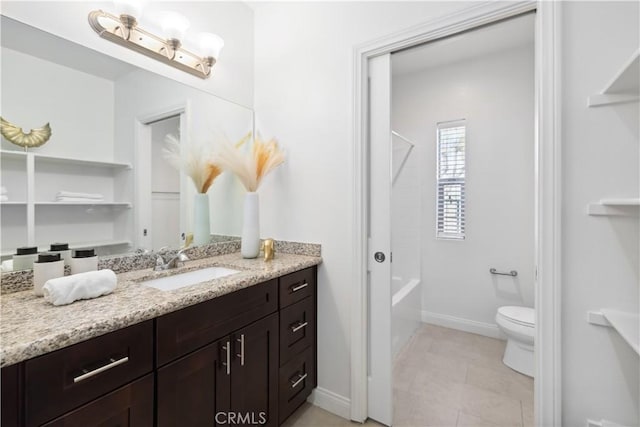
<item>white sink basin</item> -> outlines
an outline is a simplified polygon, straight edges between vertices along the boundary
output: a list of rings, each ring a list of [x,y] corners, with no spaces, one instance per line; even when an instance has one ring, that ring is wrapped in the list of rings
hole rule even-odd
[[[219,278],[225,277],[239,272],[240,271],[222,267],[211,267],[165,277],[145,281],[141,284],[163,291],[169,291]]]

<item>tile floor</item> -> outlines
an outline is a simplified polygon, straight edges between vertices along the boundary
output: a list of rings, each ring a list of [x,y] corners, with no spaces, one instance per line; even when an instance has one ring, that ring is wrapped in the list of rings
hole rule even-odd
[[[506,341],[498,340],[442,327],[424,324],[397,357],[394,364],[394,427],[460,427],[464,426],[525,427],[533,426],[533,380],[508,368],[501,362]]]
[[[394,366],[394,427],[526,427],[533,426],[533,380],[510,369],[501,362],[505,342],[477,335],[431,325],[423,325],[396,358]],[[300,409],[287,420],[283,427],[356,427],[360,425],[334,415],[306,402]],[[380,427],[377,423],[369,421],[363,426]]]

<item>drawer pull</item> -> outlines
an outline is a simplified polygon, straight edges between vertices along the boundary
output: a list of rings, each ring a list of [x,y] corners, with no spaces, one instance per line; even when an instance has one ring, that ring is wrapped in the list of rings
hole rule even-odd
[[[78,376],[73,379],[74,383],[77,383],[103,372],[128,362],[130,358],[126,357],[116,360],[110,357],[110,363],[94,370],[90,371]]]
[[[244,366],[245,362],[245,338],[244,334],[241,334],[240,338],[236,340],[240,343],[240,353],[235,355],[240,358],[241,366]]]
[[[307,374],[306,373],[298,375],[298,378],[294,380],[292,378],[291,383],[291,387],[292,389],[296,387],[300,384],[307,378]]]
[[[308,322],[301,322],[296,325],[293,325],[290,327],[292,332],[296,332],[308,326]]]
[[[223,345],[223,350],[225,350],[226,354],[226,362],[222,362],[222,365],[226,367],[226,374],[230,376],[231,370],[231,344],[228,340],[224,346]]]
[[[305,288],[308,287],[308,283],[306,282],[303,283],[303,284],[293,287],[290,288],[291,292],[296,292]]]

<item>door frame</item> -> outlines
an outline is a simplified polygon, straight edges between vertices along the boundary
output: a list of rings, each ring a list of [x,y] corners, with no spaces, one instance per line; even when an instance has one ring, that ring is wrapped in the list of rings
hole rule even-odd
[[[149,201],[146,197],[151,194],[151,180],[149,155],[151,151],[151,130],[150,125],[155,122],[178,116],[180,120],[180,144],[189,144],[189,118],[190,104],[188,100],[182,104],[167,106],[135,117],[135,153],[134,157],[135,165],[135,201],[136,209],[134,217],[134,225],[135,233],[134,244],[136,248],[152,249],[150,243],[152,241],[153,229],[145,237],[142,230],[151,226],[151,209]],[[189,202],[194,197],[187,197],[189,187],[183,171],[180,171],[180,229],[185,233],[187,229],[187,218],[191,218],[190,212],[192,208]]]
[[[536,100],[535,135],[535,248],[536,278],[535,285],[536,335],[535,367],[536,377],[534,394],[536,425],[561,426],[561,287],[561,153],[560,6],[558,2],[535,1],[481,3],[444,17],[356,47],[353,53],[353,165],[354,171],[352,216],[354,265],[351,304],[351,420],[362,422],[367,419],[368,381],[368,293],[367,288],[368,238],[368,125],[367,121],[368,111],[368,62],[370,58],[448,36],[532,11],[536,10],[535,43],[535,96]]]

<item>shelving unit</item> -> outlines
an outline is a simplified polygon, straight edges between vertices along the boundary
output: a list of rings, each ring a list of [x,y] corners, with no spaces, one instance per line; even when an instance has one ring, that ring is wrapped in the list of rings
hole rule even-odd
[[[132,168],[130,163],[93,160],[22,151],[0,150],[0,158],[3,164],[2,178],[3,184],[8,189],[9,201],[0,203],[2,208],[3,234],[1,254],[3,259],[13,254],[17,246],[38,245],[41,250],[47,250],[46,242],[59,241],[69,242],[72,249],[93,247],[104,253],[110,253],[108,249],[98,249],[122,246],[131,246],[131,236],[127,236],[122,225],[130,221],[132,202],[120,198],[130,198],[122,190],[130,180],[129,172]],[[104,201],[55,201],[56,192],[67,191],[100,193],[105,195]],[[89,242],[73,242],[77,239],[93,240]]]
[[[588,312],[588,319],[589,323],[602,326],[610,327],[616,330],[629,346],[640,356],[640,315],[637,313],[632,313],[611,309],[602,309],[599,311],[592,311]]]
[[[640,198],[610,198],[608,199],[602,199],[598,202],[589,204],[587,207],[587,214],[594,216],[627,216],[633,214],[637,214],[640,206]]]
[[[588,107],[592,107],[616,104],[632,102],[638,102],[640,99],[640,49],[638,49],[616,74],[607,86],[598,94],[591,95],[588,99]]]

